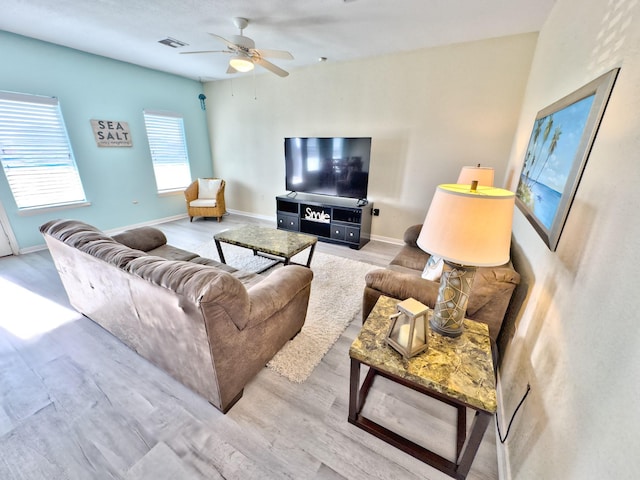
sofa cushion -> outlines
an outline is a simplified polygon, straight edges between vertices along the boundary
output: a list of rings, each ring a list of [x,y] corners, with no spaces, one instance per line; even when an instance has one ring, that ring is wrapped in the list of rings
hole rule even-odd
[[[143,251],[132,249],[111,239],[107,240],[96,240],[85,244],[78,248],[80,250],[86,253],[118,267],[119,268],[125,268],[129,262],[137,258],[148,256]]]
[[[126,231],[112,236],[113,239],[122,244],[134,249],[147,252],[166,244],[167,240],[163,232],[156,228],[146,226],[132,229]]]
[[[217,203],[215,199],[196,199],[189,202],[189,206],[194,207],[216,207]]]
[[[189,261],[197,257],[198,255],[194,253],[166,244],[150,250],[146,252],[150,255],[155,256],[161,257],[168,260],[172,260]]]
[[[67,238],[74,234],[91,232],[100,234],[107,238],[100,230],[93,226],[77,220],[62,220],[58,219],[47,222],[40,227],[40,231],[44,234],[48,234],[57,239],[66,242]]]
[[[228,273],[216,268],[183,261],[170,261],[160,257],[148,256],[132,260],[125,270],[154,284],[168,289],[188,298],[194,303],[211,302],[223,307],[228,317],[238,328],[242,329],[248,318],[250,310],[250,304],[248,292],[241,282]]]
[[[390,266],[398,266],[407,268],[413,270],[417,270],[419,275],[423,271],[430,256],[429,254],[416,247],[413,247],[409,245],[404,245],[401,250],[390,263]]]
[[[221,179],[208,179],[198,178],[198,199],[215,199],[217,195],[218,190],[220,189],[221,183]]]
[[[65,243],[80,249],[86,245],[94,242],[102,240],[107,241],[111,243],[116,243],[110,238],[101,232],[85,231],[79,231],[66,236]]]
[[[239,270],[231,266],[212,259],[197,256],[189,261],[190,262],[202,265],[212,266],[229,273],[241,282],[247,289],[261,281],[264,277],[252,272],[248,272],[243,270]]]

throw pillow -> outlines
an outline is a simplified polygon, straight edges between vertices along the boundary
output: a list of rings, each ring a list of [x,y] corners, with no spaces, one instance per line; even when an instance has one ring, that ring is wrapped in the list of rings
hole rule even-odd
[[[114,240],[133,249],[144,251],[148,251],[159,247],[167,243],[167,238],[163,232],[153,227],[146,226],[132,229],[126,231],[112,236]]]
[[[430,256],[426,264],[422,274],[422,278],[433,281],[439,281],[443,271],[444,263],[443,259],[439,257]]]
[[[221,184],[221,179],[206,179],[198,178],[198,198],[203,199],[215,199]]]

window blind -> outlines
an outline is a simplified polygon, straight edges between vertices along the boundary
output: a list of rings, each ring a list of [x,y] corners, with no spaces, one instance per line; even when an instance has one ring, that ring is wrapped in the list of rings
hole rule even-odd
[[[164,192],[186,188],[191,182],[191,176],[187,148],[185,139],[183,118],[176,114],[144,110],[145,124],[154,171],[158,192]]]
[[[45,207],[85,202],[86,198],[57,98],[6,92],[0,92],[0,160],[18,209]]]

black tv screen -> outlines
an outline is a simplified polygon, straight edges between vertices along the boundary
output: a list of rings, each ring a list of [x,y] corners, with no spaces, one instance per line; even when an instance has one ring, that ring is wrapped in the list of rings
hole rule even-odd
[[[293,192],[300,192],[361,199],[367,199],[368,180],[370,164],[371,137],[347,138],[340,137],[322,138],[311,138],[295,137],[284,139],[286,182],[286,190]]]

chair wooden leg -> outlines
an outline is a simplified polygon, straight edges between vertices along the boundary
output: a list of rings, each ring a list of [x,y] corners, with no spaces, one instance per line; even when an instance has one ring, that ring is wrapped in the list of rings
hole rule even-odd
[[[221,218],[223,217],[218,217],[217,220],[219,222],[221,222]]]
[[[190,222],[194,221],[193,220],[193,216],[190,216]]]

